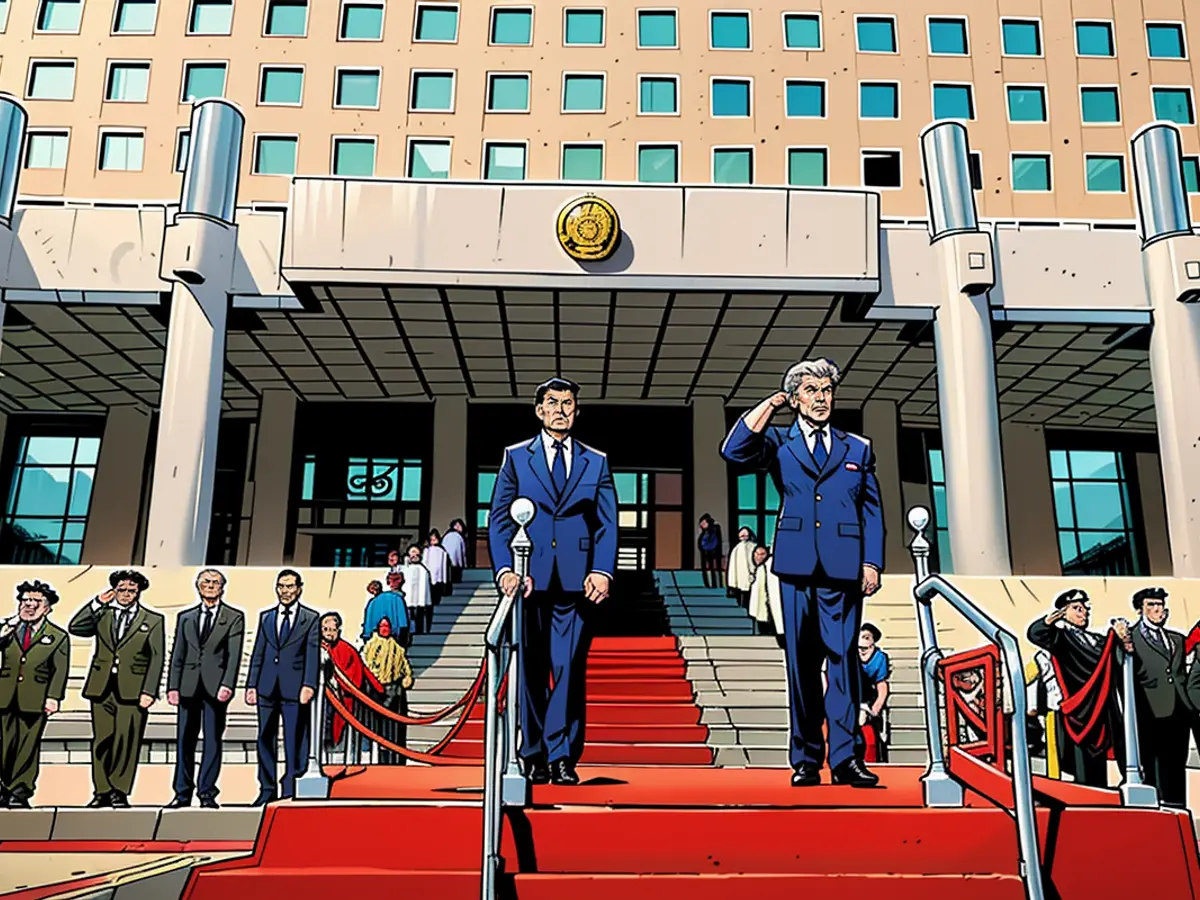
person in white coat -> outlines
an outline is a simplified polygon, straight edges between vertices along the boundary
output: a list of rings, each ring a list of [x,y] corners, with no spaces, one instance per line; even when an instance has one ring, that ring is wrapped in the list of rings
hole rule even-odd
[[[773,571],[773,554],[766,559],[763,569],[766,574],[767,590],[767,610],[770,624],[773,631],[781,648],[784,646],[784,634],[782,604],[782,591],[780,579]]]
[[[450,567],[450,556],[442,545],[440,532],[434,528],[429,534],[427,543],[422,556],[422,563],[430,574],[433,603],[436,605],[448,592],[450,585],[451,572]]]
[[[450,524],[449,530],[445,534],[441,544],[449,556],[450,568],[450,586],[447,591],[448,593],[453,590],[452,585],[460,583],[463,569],[467,567],[467,546],[465,534],[465,523],[460,519],[455,519]]]
[[[768,586],[770,571],[768,564],[770,555],[768,547],[759,546],[754,551],[752,557],[752,567],[751,584],[749,592],[748,611],[756,623],[756,634],[768,634],[770,620]]]
[[[727,573],[727,585],[731,593],[736,597],[743,608],[749,608],[751,585],[754,572],[754,552],[757,546],[756,540],[752,530],[747,527],[741,527],[738,532],[738,541],[732,549],[729,557]]]
[[[408,547],[405,564],[399,566],[399,570],[404,577],[406,604],[414,634],[429,634],[432,621],[433,605],[430,573],[422,563],[422,551],[418,545]]]

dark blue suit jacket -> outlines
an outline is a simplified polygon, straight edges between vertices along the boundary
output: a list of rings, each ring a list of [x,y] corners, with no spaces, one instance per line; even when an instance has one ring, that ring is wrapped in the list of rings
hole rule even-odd
[[[761,433],[752,432],[740,417],[721,448],[722,457],[733,464],[766,465],[783,498],[773,550],[773,571],[779,576],[810,577],[820,568],[833,580],[859,581],[864,563],[883,571],[884,529],[874,455],[868,439],[830,428],[831,452],[819,472],[798,423],[789,428],[769,426]]]
[[[260,615],[249,667],[247,688],[257,690],[261,700],[278,694],[279,698],[286,701],[298,701],[301,687],[309,687],[316,690],[318,681],[320,630],[318,613],[297,603],[295,620],[286,641],[279,647],[277,631],[277,606],[264,611]]]
[[[536,438],[508,447],[493,491],[489,521],[489,549],[496,574],[513,565],[510,544],[518,529],[508,510],[517,497],[526,497],[535,503],[537,512],[527,530],[533,544],[530,571],[536,589],[544,589],[550,584],[552,572],[557,568],[562,588],[570,592],[582,591],[584,579],[591,571],[614,574],[617,554],[617,497],[606,455],[572,439],[573,451],[570,475],[561,498],[555,493],[541,433]]]

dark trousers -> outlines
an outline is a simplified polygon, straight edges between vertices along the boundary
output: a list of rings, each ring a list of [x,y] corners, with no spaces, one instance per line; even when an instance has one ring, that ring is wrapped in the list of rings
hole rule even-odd
[[[721,587],[724,582],[723,560],[719,551],[713,552],[701,550],[701,566],[705,587]]]
[[[40,742],[48,717],[42,712],[30,713],[20,711],[15,700],[7,709],[0,710],[0,788],[27,800],[33,796],[39,771],[40,758]]]
[[[202,732],[203,738],[198,788],[198,796],[203,799],[213,799],[219,794],[217,783],[221,768],[222,744],[229,702],[221,703],[200,687],[198,694],[189,698],[181,697],[178,709],[177,726],[176,760],[173,787],[177,797],[190,799],[196,790],[195,769],[196,746]]]
[[[296,700],[282,698],[277,694],[267,697],[260,694],[257,699],[258,736],[257,740],[258,778],[261,793],[274,797],[291,798],[294,794],[295,780],[306,772],[309,759],[311,726],[311,704],[302,705]],[[282,720],[285,770],[282,780],[278,780],[277,742]]]
[[[93,727],[92,768],[94,791],[97,796],[109,794],[114,791],[127,796],[131,793],[136,775],[147,717],[147,713],[137,701],[121,702],[111,684],[102,699],[92,701],[92,723]]]
[[[450,584],[446,583],[431,583],[431,599],[433,604],[437,605],[443,597],[449,593]]]
[[[413,634],[429,634],[432,622],[433,606],[426,606],[424,607],[408,607],[408,614]]]
[[[453,590],[452,586],[460,583],[462,579],[462,567],[451,565],[451,590]]]
[[[555,572],[548,590],[534,592],[523,604],[521,660],[522,664],[521,707],[522,758],[543,757],[548,763],[564,759],[574,764],[582,754],[585,730],[587,658],[590,644],[589,621],[593,604],[580,592],[567,592],[562,589]]]
[[[787,663],[791,736],[788,757],[793,768],[803,763],[821,765],[827,758],[823,722],[828,724],[828,759],[832,768],[854,757],[855,738],[861,689],[857,642],[861,622],[862,600],[860,584],[853,582],[838,582],[818,576],[811,579],[799,580],[781,578],[785,654]],[[827,688],[822,692],[822,663],[826,666]]]
[[[406,747],[407,733],[407,725],[395,721],[378,714],[374,714],[375,730],[379,736],[400,747]],[[407,694],[400,683],[385,685],[381,703],[389,711],[407,716]],[[380,747],[379,763],[383,765],[405,765],[407,761],[405,757],[393,751]]]
[[[749,609],[750,591],[748,590],[741,590],[739,589],[734,591],[735,594],[740,606],[744,609]]]
[[[1147,707],[1138,705],[1139,747],[1146,783],[1157,787],[1161,804],[1177,808],[1186,808],[1187,796],[1187,763],[1189,746],[1190,716],[1178,700],[1172,716],[1160,718],[1153,717]]]

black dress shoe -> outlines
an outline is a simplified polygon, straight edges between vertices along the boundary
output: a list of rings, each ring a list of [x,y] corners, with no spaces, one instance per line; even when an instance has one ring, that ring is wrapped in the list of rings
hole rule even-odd
[[[100,808],[111,808],[113,805],[111,795],[107,794],[96,794],[91,801],[87,804],[87,808],[97,809]]]
[[[131,808],[126,794],[114,790],[110,796],[110,805],[116,809],[126,809]]]
[[[544,759],[537,758],[525,760],[525,771],[530,782],[534,785],[544,785],[550,783],[551,777],[549,768]]]
[[[6,809],[25,810],[32,808],[30,802],[25,796],[18,794],[12,794],[7,797]]]
[[[794,770],[791,779],[792,786],[797,787],[817,786],[821,784],[820,771],[820,766],[814,763],[809,763],[805,762],[798,765]]]
[[[251,805],[255,807],[261,807],[271,803],[276,802],[277,798],[273,795],[268,793],[260,793]]]
[[[550,779],[552,784],[568,786],[578,785],[580,781],[579,777],[574,767],[568,760],[562,759],[550,762]]]
[[[215,799],[211,797],[200,797],[199,806],[205,809],[220,809],[219,805]]]
[[[164,807],[169,810],[180,809],[190,807],[192,801],[190,797],[185,797],[177,796]]]
[[[879,778],[868,770],[856,759],[852,758],[845,761],[832,770],[832,780],[834,784],[843,785],[859,788],[867,788],[874,787],[879,783]]]

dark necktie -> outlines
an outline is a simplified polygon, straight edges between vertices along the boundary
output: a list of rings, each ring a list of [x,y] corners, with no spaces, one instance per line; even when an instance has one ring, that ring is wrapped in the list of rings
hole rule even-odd
[[[282,612],[283,620],[279,630],[279,644],[281,645],[286,642],[290,634],[291,629],[290,620],[290,616],[292,611],[290,607],[285,607]]]
[[[213,615],[211,608],[205,608],[203,614],[203,621],[200,634],[200,640],[201,644],[206,642],[211,632]]]
[[[824,429],[818,429],[813,432],[814,440],[812,454],[813,458],[818,470],[823,469],[828,457],[827,451],[824,440]]]
[[[556,493],[561,496],[565,487],[567,476],[564,445],[560,440],[553,443],[554,457],[551,472],[551,477]]]
[[[119,643],[124,635],[127,623],[127,612],[118,609],[114,611],[113,622],[113,631],[114,643]]]
[[[22,651],[27,652],[30,648],[32,643],[33,631],[32,627],[28,624],[24,624],[22,627],[23,629],[21,641]]]

